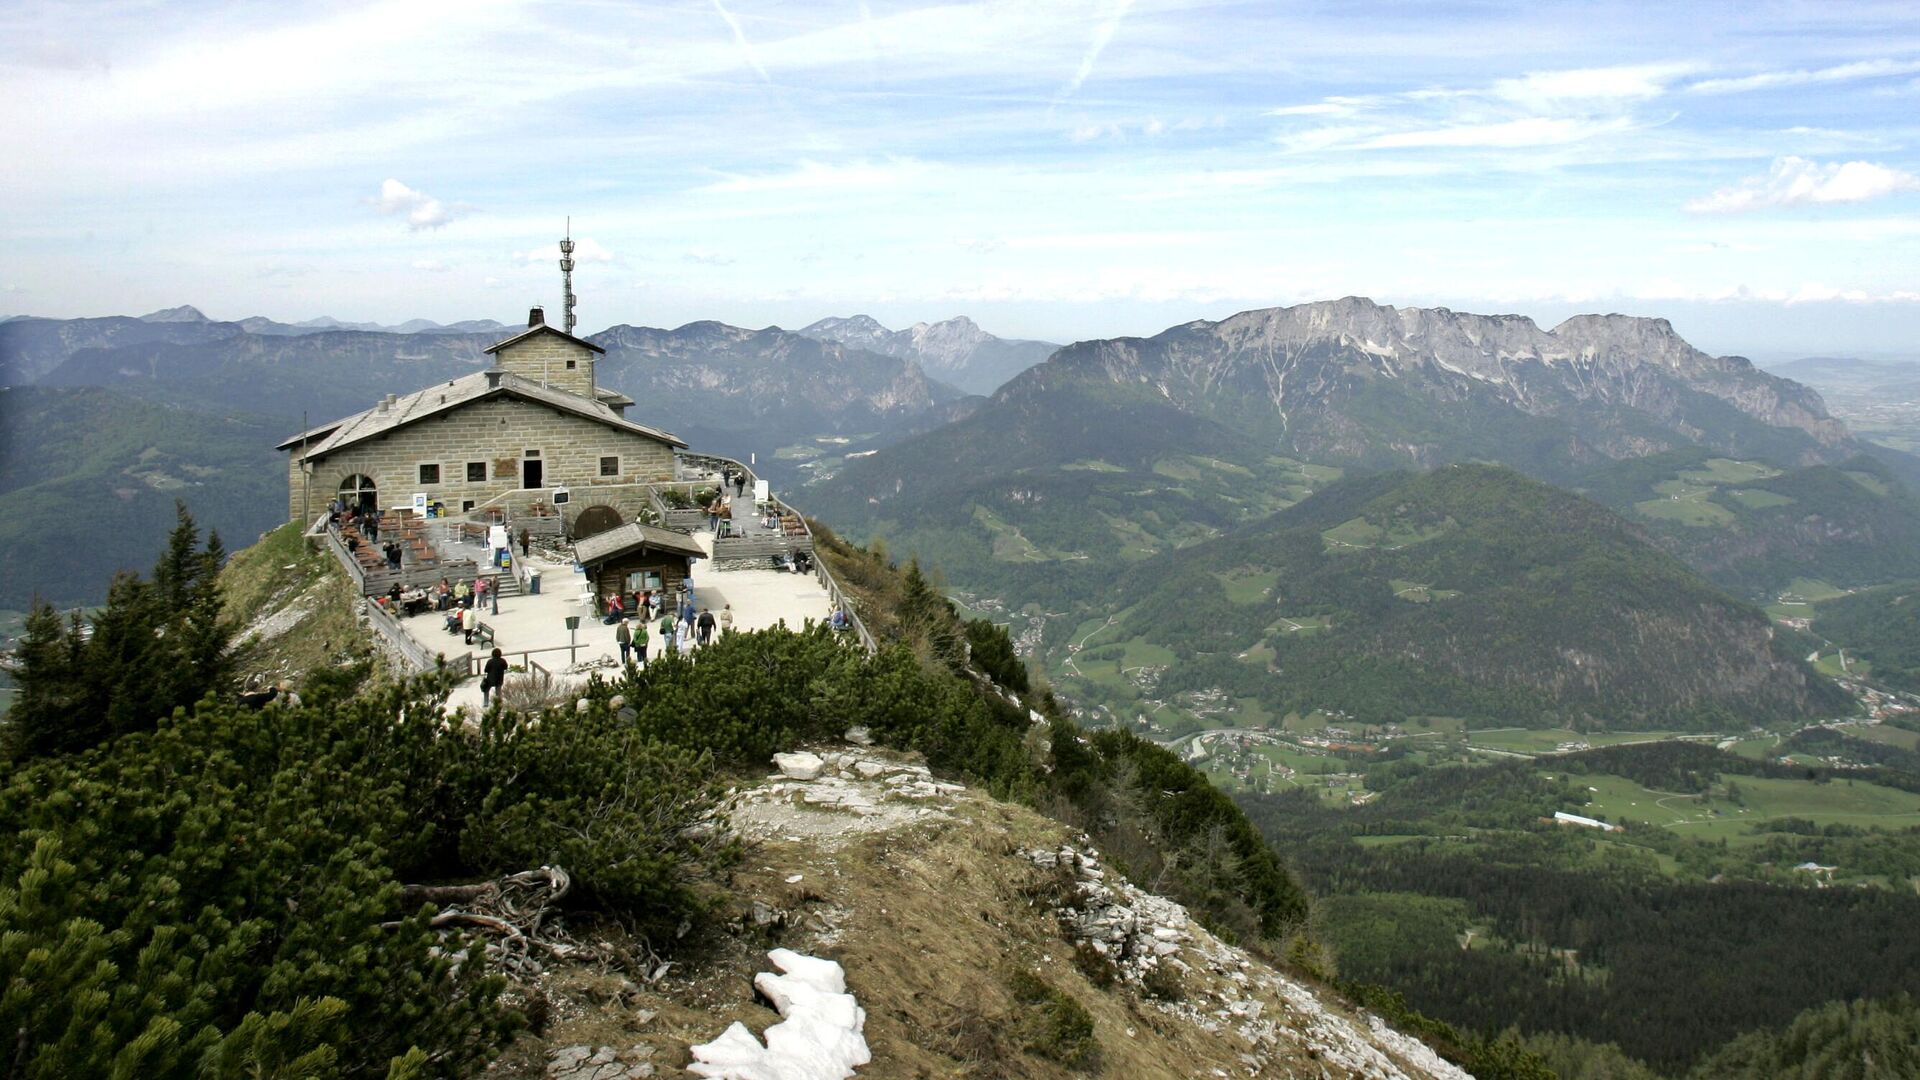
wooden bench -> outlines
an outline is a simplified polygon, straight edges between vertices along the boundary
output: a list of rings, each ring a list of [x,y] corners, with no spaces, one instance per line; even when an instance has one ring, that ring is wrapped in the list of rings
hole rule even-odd
[[[496,634],[494,628],[483,622],[477,622],[472,636],[486,646],[494,646],[496,642]]]

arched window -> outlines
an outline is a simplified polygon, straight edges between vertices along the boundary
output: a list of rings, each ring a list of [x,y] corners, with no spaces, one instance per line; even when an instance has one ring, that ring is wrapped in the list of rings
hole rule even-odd
[[[378,506],[376,486],[371,478],[361,474],[353,474],[343,480],[338,491],[338,497],[343,504],[359,511],[377,510]]]

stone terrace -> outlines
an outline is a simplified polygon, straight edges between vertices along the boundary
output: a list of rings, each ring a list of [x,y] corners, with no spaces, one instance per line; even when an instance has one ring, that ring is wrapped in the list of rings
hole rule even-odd
[[[582,684],[594,669],[610,673],[619,661],[613,626],[602,624],[594,615],[584,576],[573,564],[544,557],[537,551],[526,561],[529,569],[540,573],[540,594],[502,597],[498,616],[484,611],[479,621],[496,631],[496,646],[514,667],[524,667],[529,660],[561,682]],[[731,605],[735,631],[764,629],[781,624],[797,629],[809,621],[826,621],[832,614],[832,600],[815,575],[767,569],[712,570],[710,558],[694,563],[692,578],[696,607],[711,609],[717,617],[724,606]],[[453,658],[472,651],[475,671],[492,649],[477,642],[470,649],[459,635],[443,632],[441,612],[430,612],[398,621],[403,630],[421,642],[429,654],[438,652]],[[477,675],[459,684],[448,700],[449,709],[480,708],[481,697]],[[660,636],[635,620],[628,623],[635,636],[648,632],[650,649],[657,655]],[[713,537],[710,532],[696,532],[693,539],[711,556]],[[579,630],[570,636],[565,624],[567,616],[580,616]]]

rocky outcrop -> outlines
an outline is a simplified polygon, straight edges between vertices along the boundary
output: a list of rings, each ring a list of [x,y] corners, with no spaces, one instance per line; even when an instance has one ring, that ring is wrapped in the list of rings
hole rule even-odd
[[[799,334],[881,354],[915,361],[933,377],[973,394],[990,394],[1014,375],[1045,360],[1058,346],[1050,342],[1000,338],[987,332],[965,315],[935,323],[919,322],[904,330],[892,331],[866,314],[849,317],[823,319],[799,330]]]

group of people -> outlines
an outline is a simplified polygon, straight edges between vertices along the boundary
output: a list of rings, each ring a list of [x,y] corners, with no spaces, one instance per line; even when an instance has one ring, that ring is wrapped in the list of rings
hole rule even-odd
[[[450,634],[462,634],[466,643],[471,644],[483,609],[494,615],[499,615],[498,591],[492,578],[480,576],[471,585],[465,580],[451,583],[444,576],[431,591],[433,607],[444,614],[443,627]]]
[[[686,653],[709,644],[718,636],[732,631],[735,619],[729,603],[717,615],[709,608],[696,609],[689,595],[677,609],[654,608],[650,592],[636,607],[638,629],[626,618],[617,597],[610,610],[618,616],[611,619],[616,625],[614,640],[620,651],[620,661],[623,666],[630,662],[646,665],[649,653],[649,627],[655,610],[660,610],[657,632],[660,638],[660,656],[677,651]]]
[[[342,526],[354,526],[370,543],[378,541],[382,513],[377,507],[359,508],[336,496],[329,506],[328,524],[336,529]]]

